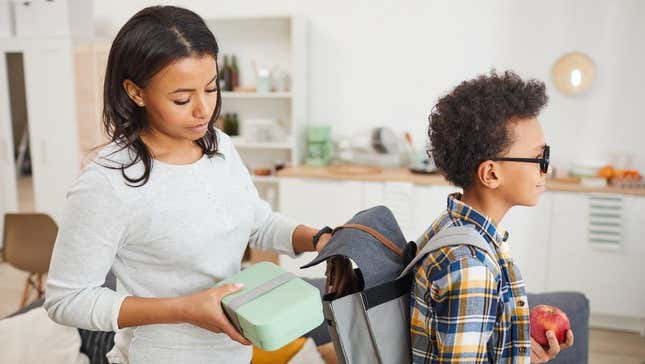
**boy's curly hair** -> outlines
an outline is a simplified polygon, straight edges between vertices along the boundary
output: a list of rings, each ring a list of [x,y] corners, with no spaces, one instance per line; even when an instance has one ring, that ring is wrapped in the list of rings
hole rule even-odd
[[[525,81],[512,71],[507,71],[500,75],[493,70],[487,75],[482,75],[474,79],[463,82],[448,94],[440,98],[430,113],[428,133],[431,145],[429,152],[437,167],[444,176],[456,186],[467,188],[472,185],[476,170],[482,162],[497,156],[508,148],[512,142],[512,137],[507,126],[510,121],[527,118],[536,117],[548,100],[543,82],[533,79]]]

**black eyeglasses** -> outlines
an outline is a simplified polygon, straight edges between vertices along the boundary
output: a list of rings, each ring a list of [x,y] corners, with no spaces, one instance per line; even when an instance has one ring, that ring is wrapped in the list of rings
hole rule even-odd
[[[490,160],[497,161],[509,161],[518,162],[535,163],[539,164],[541,169],[542,173],[548,173],[549,165],[550,151],[550,147],[547,145],[545,145],[543,153],[542,158],[521,158],[499,157],[493,158]]]

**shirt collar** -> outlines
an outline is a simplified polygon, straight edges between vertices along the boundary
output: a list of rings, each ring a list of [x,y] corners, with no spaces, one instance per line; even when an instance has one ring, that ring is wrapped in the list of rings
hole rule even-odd
[[[454,217],[474,224],[480,228],[499,246],[504,242],[508,240],[509,233],[501,228],[496,227],[490,219],[478,211],[461,201],[462,197],[462,193],[454,193],[449,195],[447,201],[447,208],[448,214]]]

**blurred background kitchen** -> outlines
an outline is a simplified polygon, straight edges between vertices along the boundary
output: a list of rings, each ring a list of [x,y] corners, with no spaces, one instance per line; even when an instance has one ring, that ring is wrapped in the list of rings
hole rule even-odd
[[[232,137],[262,196],[276,209],[312,226],[337,225],[362,209],[382,203],[392,209],[408,239],[413,241],[445,207],[445,195],[458,189],[447,184],[427,157],[427,117],[437,98],[464,80],[492,70],[514,70],[524,78],[538,78],[546,83],[550,100],[540,119],[551,148],[554,173],[537,208],[514,208],[502,223],[510,232],[511,250],[522,270],[529,292],[575,291],[585,295],[589,302],[590,354],[591,363],[645,363],[645,181],[645,120],[641,109],[645,100],[645,2],[637,0],[459,1],[304,1],[200,0],[164,2],[193,9],[205,19],[219,42],[223,110],[217,126]],[[102,85],[111,39],[130,16],[154,1],[61,0],[0,1],[0,214],[36,213],[49,215],[53,220],[0,219],[0,230],[4,230],[4,262],[0,263],[0,318],[8,315],[41,296],[57,220],[64,206],[65,192],[91,157],[91,149],[106,140],[101,129]],[[296,260],[266,252],[248,251],[246,263],[269,259],[296,273],[311,278],[324,276],[324,266],[303,271],[297,268],[312,257],[307,254]],[[20,236],[20,228],[30,231],[34,238],[8,242],[7,237]],[[18,245],[8,259],[9,243]]]

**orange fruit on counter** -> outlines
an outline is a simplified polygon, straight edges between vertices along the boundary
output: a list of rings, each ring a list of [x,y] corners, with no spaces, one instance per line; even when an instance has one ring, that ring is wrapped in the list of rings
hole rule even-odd
[[[616,171],[612,166],[608,165],[601,168],[598,172],[598,176],[603,178],[610,179],[616,176]]]

